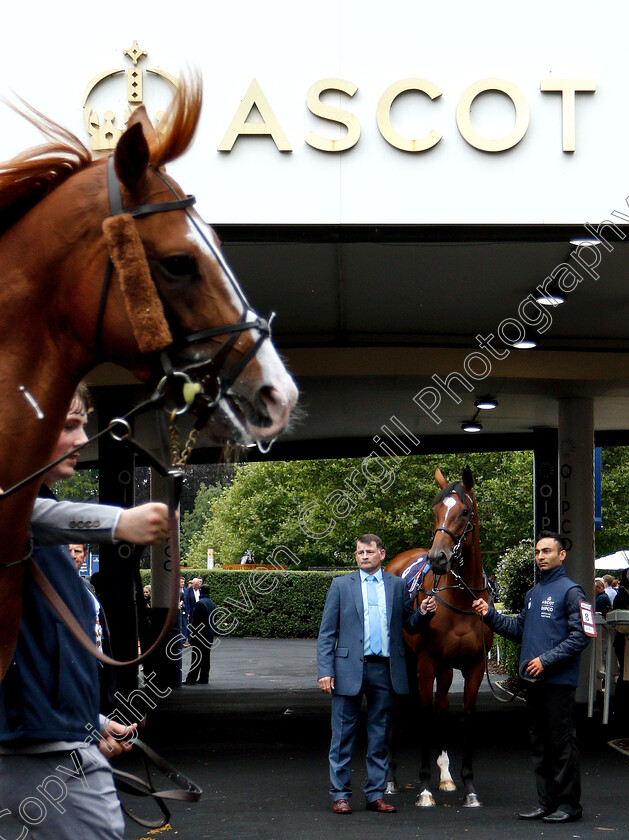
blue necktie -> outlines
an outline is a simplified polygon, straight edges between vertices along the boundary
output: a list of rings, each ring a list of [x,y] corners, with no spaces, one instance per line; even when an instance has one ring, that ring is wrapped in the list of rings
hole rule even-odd
[[[370,646],[373,655],[380,655],[382,651],[382,646],[380,624],[380,613],[377,594],[377,582],[375,576],[367,576],[367,587],[369,611],[370,639]]]

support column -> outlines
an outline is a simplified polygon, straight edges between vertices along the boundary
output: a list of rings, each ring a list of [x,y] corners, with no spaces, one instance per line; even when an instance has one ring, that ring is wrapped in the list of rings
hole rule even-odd
[[[108,624],[112,650],[114,658],[125,661],[136,657],[138,650],[138,629],[135,596],[135,572],[130,560],[133,549],[129,543],[119,542],[114,545],[100,545],[99,595]],[[99,499],[101,503],[112,504],[127,508],[133,506],[135,495],[135,457],[127,447],[116,442],[107,434],[99,439]],[[95,392],[98,409],[99,431],[107,425],[111,417],[123,415],[128,408],[127,402],[120,402],[116,389],[102,388]],[[115,669],[115,688],[124,696],[130,695],[137,687],[138,670],[135,665]]]
[[[156,638],[166,618],[170,595],[173,553],[179,551],[179,545],[172,546],[170,537],[167,542],[151,547],[151,621],[153,629],[153,638]],[[174,641],[155,654],[147,665],[147,670],[155,671],[155,680],[158,686],[163,689],[181,686],[182,679],[181,670],[182,659],[181,655],[182,651],[181,623],[179,618],[168,638]],[[168,480],[151,468],[151,500],[156,501],[168,501]]]
[[[560,531],[566,540],[568,553],[564,566],[569,577],[581,585],[588,599],[593,600],[595,512],[594,495],[594,430],[593,401],[588,398],[561,398],[559,402],[559,466],[560,488]],[[578,702],[587,702],[588,662],[594,646],[590,645],[583,657],[577,697]]]
[[[556,429],[546,428],[536,428],[534,432],[534,539],[541,530],[547,530],[559,532],[559,512],[560,502],[559,498],[558,453],[558,434]]]

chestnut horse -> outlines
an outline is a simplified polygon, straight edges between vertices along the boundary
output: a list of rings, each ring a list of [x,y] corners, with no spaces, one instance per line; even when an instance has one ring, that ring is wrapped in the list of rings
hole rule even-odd
[[[493,635],[470,607],[475,598],[489,596],[482,568],[476,501],[472,492],[473,480],[470,468],[465,467],[461,482],[447,483],[438,468],[434,475],[441,490],[432,504],[436,526],[431,549],[412,549],[397,555],[387,566],[387,571],[398,576],[415,560],[426,554],[430,568],[420,585],[418,597],[422,598],[431,593],[438,601],[437,609],[426,632],[414,636],[404,635],[417,658],[417,674],[421,707],[422,761],[420,772],[420,790],[415,804],[420,807],[432,807],[436,803],[430,789],[430,761],[432,744],[436,740],[441,748],[437,763],[440,769],[440,790],[451,791],[456,789],[450,771],[447,747],[449,701],[448,696],[455,668],[461,670],[464,680],[463,751],[461,776],[464,788],[464,807],[479,807],[481,803],[474,788],[472,766],[474,741],[478,736],[474,723],[477,696],[485,670],[485,652],[491,648]],[[436,679],[436,690],[433,703],[433,690]]]
[[[286,427],[298,392],[269,339],[269,324],[253,312],[220,253],[217,237],[192,208],[193,201],[164,171],[164,165],[185,153],[195,134],[202,98],[200,82],[193,79],[181,86],[157,131],[139,107],[134,113],[111,158],[95,160],[78,138],[27,106],[16,110],[42,131],[48,142],[0,165],[0,446],[0,487],[7,489],[49,463],[76,385],[92,367],[107,360],[123,365],[144,381],[182,377],[192,386],[197,424],[206,423],[213,442],[270,441]],[[12,659],[21,616],[23,574],[28,552],[30,515],[38,489],[37,481],[0,501],[0,679]]]

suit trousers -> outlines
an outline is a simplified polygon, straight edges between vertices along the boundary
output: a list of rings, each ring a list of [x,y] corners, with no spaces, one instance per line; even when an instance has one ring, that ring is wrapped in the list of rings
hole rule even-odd
[[[211,641],[204,644],[197,638],[191,636],[192,656],[192,664],[188,672],[185,683],[189,685],[198,683],[207,684],[209,679],[211,664]]]
[[[527,712],[530,744],[532,751],[540,807],[552,812],[559,808],[576,817],[582,814],[579,752],[576,740],[576,731],[573,717],[576,689],[573,685],[540,682],[527,685]]]
[[[367,780],[363,788],[368,803],[384,796],[388,772],[388,732],[394,697],[388,661],[375,663],[364,663],[361,689],[356,696],[332,694],[332,735],[329,756],[331,789],[330,794],[333,801],[351,796],[351,764],[363,695],[367,702]]]

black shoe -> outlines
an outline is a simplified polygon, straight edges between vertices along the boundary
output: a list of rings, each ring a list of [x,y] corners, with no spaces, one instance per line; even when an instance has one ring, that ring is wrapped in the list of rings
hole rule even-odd
[[[190,681],[186,680],[184,683],[184,685],[191,686],[193,686],[197,684],[196,681]]]
[[[574,814],[558,809],[556,811],[543,817],[543,822],[548,823],[564,823],[576,821],[581,819],[582,814],[578,813]]]
[[[544,818],[550,814],[550,811],[541,807],[539,807],[529,812],[523,812],[518,814],[518,818],[524,820],[539,820]]]

